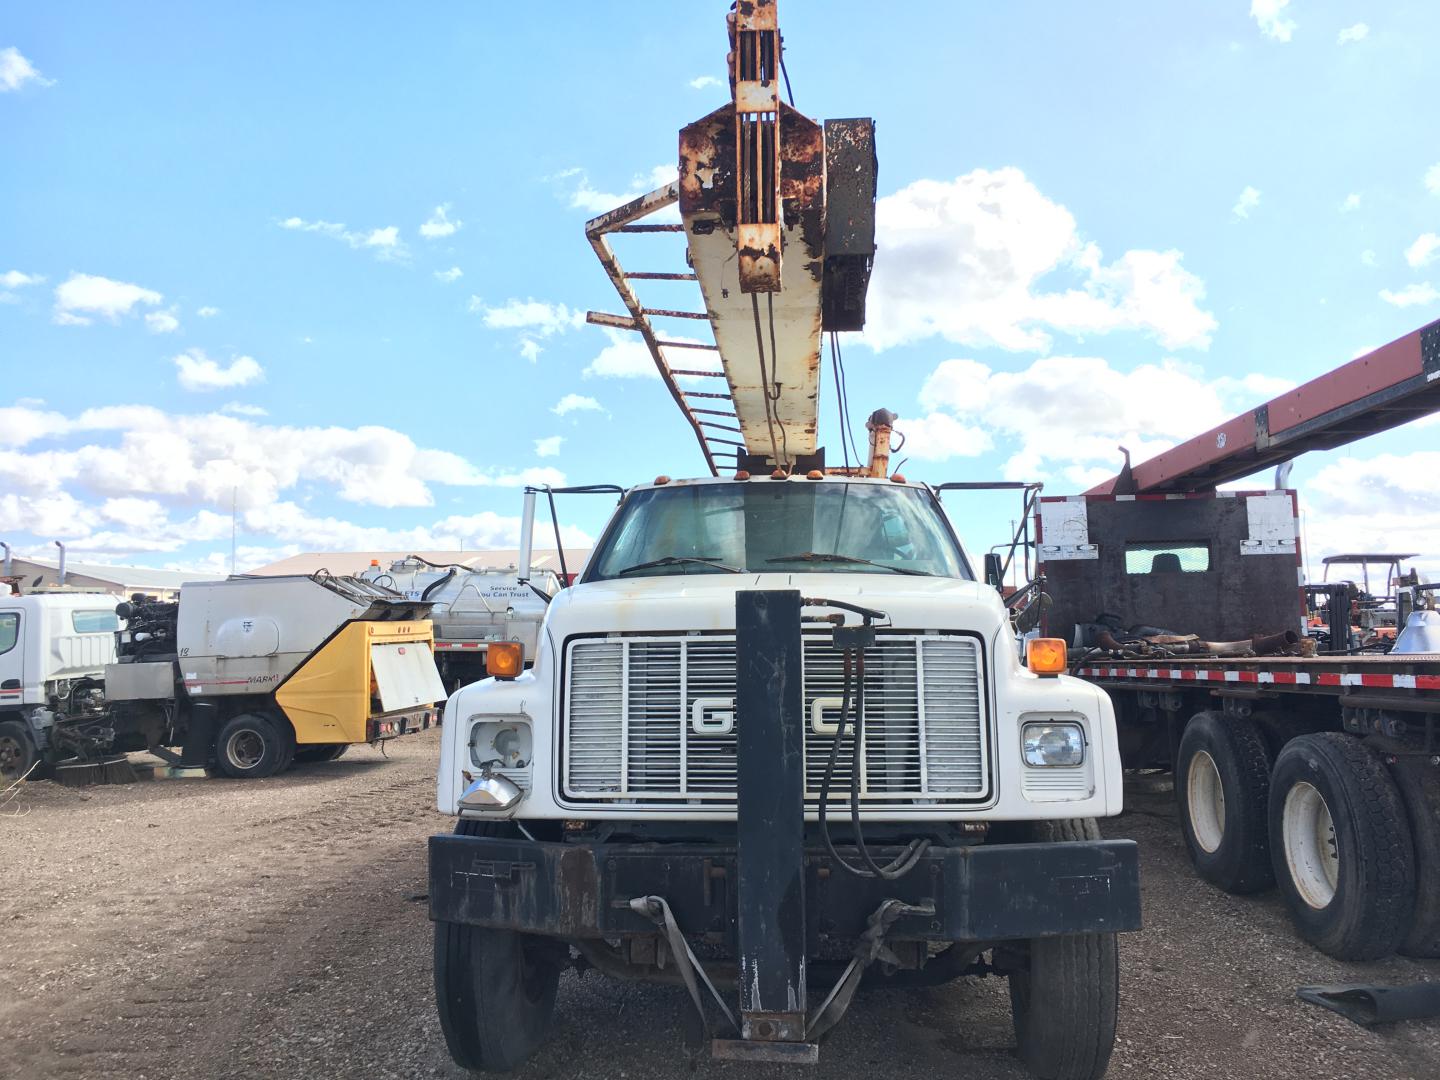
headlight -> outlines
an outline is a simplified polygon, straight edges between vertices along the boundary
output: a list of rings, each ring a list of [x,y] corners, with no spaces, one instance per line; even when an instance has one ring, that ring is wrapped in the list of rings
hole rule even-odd
[[[524,768],[530,764],[532,755],[532,733],[528,717],[519,717],[508,721],[488,721],[476,723],[472,729],[470,741],[471,758],[473,765],[481,767],[490,765],[497,769],[507,770]]]
[[[1026,723],[1022,728],[1022,741],[1024,758],[1027,765],[1034,767],[1076,766],[1083,763],[1085,747],[1084,731],[1080,725],[1071,723]]]

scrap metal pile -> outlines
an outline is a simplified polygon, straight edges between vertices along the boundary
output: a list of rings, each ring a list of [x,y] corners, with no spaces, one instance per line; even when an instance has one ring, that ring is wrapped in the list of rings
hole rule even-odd
[[[1145,625],[1125,627],[1121,618],[1101,612],[1094,622],[1076,626],[1076,643],[1068,652],[1072,662],[1101,658],[1137,659],[1239,657],[1256,656],[1314,656],[1316,649],[1315,641],[1289,630],[1232,641],[1206,641],[1196,635]]]

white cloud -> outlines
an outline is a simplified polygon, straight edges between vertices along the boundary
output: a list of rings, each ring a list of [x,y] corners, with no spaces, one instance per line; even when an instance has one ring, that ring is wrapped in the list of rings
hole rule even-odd
[[[463,276],[463,271],[457,266],[452,266],[450,269],[442,271],[434,271],[434,277],[439,281],[446,284],[452,283]]]
[[[1236,219],[1247,219],[1252,211],[1259,205],[1261,192],[1252,186],[1247,185],[1242,191],[1232,209],[1232,213]]]
[[[120,406],[89,410],[72,417],[17,405],[0,411],[0,436],[17,449],[0,451],[0,507],[15,516],[0,515],[0,528],[36,532],[26,515],[73,513],[70,524],[42,530],[72,536],[101,527],[99,515],[85,510],[78,498],[155,500],[188,513],[198,507],[218,506],[228,513],[233,493],[240,510],[265,511],[290,496],[306,497],[315,490],[348,502],[386,508],[434,505],[433,486],[513,488],[529,484],[564,484],[564,473],[548,466],[511,471],[477,467],[458,454],[420,447],[401,432],[377,426],[319,428],[270,425],[219,413],[169,415],[148,406]],[[45,442],[80,433],[89,436],[81,445],[59,449]]]
[[[457,219],[452,221],[448,216],[452,204],[446,203],[435,208],[430,218],[419,226],[419,234],[426,239],[437,239],[451,236],[463,226],[463,222]]]
[[[1428,168],[1424,178],[1424,183],[1428,191],[1434,195],[1440,196],[1440,162]]]
[[[220,314],[220,309],[212,306],[203,306],[196,310],[196,315],[201,318],[210,318]]]
[[[1280,42],[1290,42],[1297,25],[1295,21],[1284,16],[1282,11],[1289,5],[1289,0],[1251,0],[1250,13],[1264,36]]]
[[[209,358],[199,348],[193,348],[173,358],[178,374],[178,380],[181,387],[191,391],[208,391],[242,386],[263,379],[263,367],[250,356],[235,357],[227,366]]]
[[[1405,454],[1380,454],[1370,458],[1341,457],[1322,466],[1302,492],[1311,505],[1307,514],[1307,528],[1313,549],[1311,560],[1342,550],[1416,551],[1424,554],[1418,563],[1440,569],[1433,538],[1440,528],[1440,451],[1424,450]]]
[[[605,332],[609,342],[583,371],[584,377],[659,377],[653,357],[644,343],[635,333],[605,328]]]
[[[711,87],[718,87],[724,85],[723,81],[715,76],[707,75],[702,75],[690,80],[688,84],[692,89],[701,90]]]
[[[9,289],[19,288],[42,283],[46,280],[43,276],[23,273],[17,270],[12,270],[0,275],[0,286]]]
[[[1077,335],[1139,329],[1170,347],[1206,347],[1217,323],[1202,307],[1204,284],[1182,266],[1179,251],[1132,250],[1106,265],[1096,244],[1083,242],[1070,211],[1045,196],[1015,167],[992,171],[979,169],[951,181],[921,180],[877,201],[877,244],[880,250],[869,295],[869,318],[863,341],[878,350],[937,336],[959,344],[1043,351],[1051,346],[1050,330]]]
[[[481,314],[485,326],[497,329],[520,329],[545,337],[585,325],[584,314],[563,304],[553,304],[531,298],[525,300],[511,299],[497,307],[487,306],[480,297],[471,297],[470,310]]]
[[[1428,282],[1413,283],[1397,291],[1386,289],[1380,291],[1379,295],[1382,300],[1394,306],[1403,308],[1412,306],[1433,304],[1440,300],[1440,291]]]
[[[26,84],[33,81],[41,86],[54,86],[54,80],[43,77],[33,64],[14,47],[0,48],[0,92],[9,92],[18,90]]]
[[[599,402],[594,398],[573,393],[569,393],[563,396],[552,410],[556,415],[563,416],[576,411],[605,411]]]
[[[598,190],[591,185],[587,171],[579,168],[566,170],[550,178],[554,180],[570,180],[573,184],[568,196],[568,205],[573,209],[582,210],[593,215],[602,214],[678,179],[678,167],[675,162],[654,166],[648,174],[633,176],[629,187],[622,193],[612,193]],[[656,213],[654,221],[669,220],[679,221],[677,210],[672,206],[664,215]]]
[[[246,403],[231,402],[221,407],[220,411],[225,414],[246,417],[263,417],[268,415],[268,411],[262,407]]]
[[[396,261],[408,258],[409,250],[399,235],[399,227],[393,226],[354,231],[349,229],[343,224],[321,220],[309,221],[293,216],[280,221],[281,227],[288,230],[314,233],[330,237],[346,244],[354,250],[371,250],[378,259]]]
[[[977,427],[967,425],[944,413],[933,412],[925,416],[899,419],[895,428],[905,436],[902,454],[919,460],[936,461],[975,456],[991,448],[993,444],[989,434]]]
[[[1369,33],[1369,26],[1361,21],[1342,29],[1337,34],[1337,44],[1357,43],[1365,39]]]
[[[63,325],[89,325],[93,317],[98,316],[117,323],[121,316],[130,314],[136,306],[156,306],[164,300],[162,294],[140,286],[93,275],[73,273],[68,279],[54,290],[55,306],[54,321]]]
[[[1201,369],[1171,359],[1121,372],[1100,357],[1046,357],[1019,371],[997,371],[971,358],[943,361],[925,382],[918,399],[926,413],[919,426],[900,424],[907,433],[906,453],[919,458],[932,455],[924,440],[932,435],[941,441],[937,458],[982,451],[984,436],[1013,450],[1002,471],[1011,479],[1044,479],[1056,468],[1070,484],[1093,483],[1092,473],[1103,468],[1109,476],[1120,466],[1119,445],[1125,445],[1138,462],[1225,420],[1238,409],[1260,403],[1292,386],[1286,381],[1262,375],[1206,380]],[[947,414],[959,423],[945,428],[936,421]]]
[[[540,457],[557,457],[565,437],[557,435],[534,440],[536,455]]]
[[[471,296],[468,306],[470,311],[481,315],[485,326],[495,329],[520,331],[520,350],[525,359],[535,363],[541,351],[539,340],[570,331],[586,324],[584,314],[563,304],[554,304],[529,298],[525,300],[513,298],[498,306],[489,306],[480,296]]]
[[[147,328],[151,333],[162,334],[175,332],[181,327],[175,313],[176,309],[172,308],[166,311],[149,312],[144,315],[144,320]]]
[[[1361,203],[1361,195],[1357,193],[1349,193],[1342,202],[1339,209],[1342,213],[1354,211],[1360,207]]]
[[[1360,258],[1362,265],[1369,267],[1375,267],[1379,264],[1376,254],[1373,250],[1367,249],[1361,253]]]
[[[1411,268],[1419,268],[1427,265],[1434,261],[1440,251],[1440,236],[1435,233],[1425,233],[1416,239],[1414,243],[1407,248],[1404,253],[1406,261]]]

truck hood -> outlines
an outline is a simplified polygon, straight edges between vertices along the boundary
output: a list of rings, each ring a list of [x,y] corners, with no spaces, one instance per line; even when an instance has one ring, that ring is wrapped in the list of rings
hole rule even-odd
[[[617,632],[734,631],[736,591],[798,589],[804,597],[843,600],[886,612],[893,627],[916,630],[937,629],[966,629],[980,632],[987,638],[1007,620],[1004,607],[995,589],[982,583],[947,578],[875,573],[725,573],[668,576],[585,583],[561,591],[551,603],[546,621],[550,633],[557,641],[576,633]]]

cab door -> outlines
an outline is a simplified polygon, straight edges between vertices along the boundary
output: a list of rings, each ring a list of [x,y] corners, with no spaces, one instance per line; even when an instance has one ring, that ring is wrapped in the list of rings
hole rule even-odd
[[[23,697],[24,673],[24,640],[21,611],[0,607],[0,708],[22,704]]]

